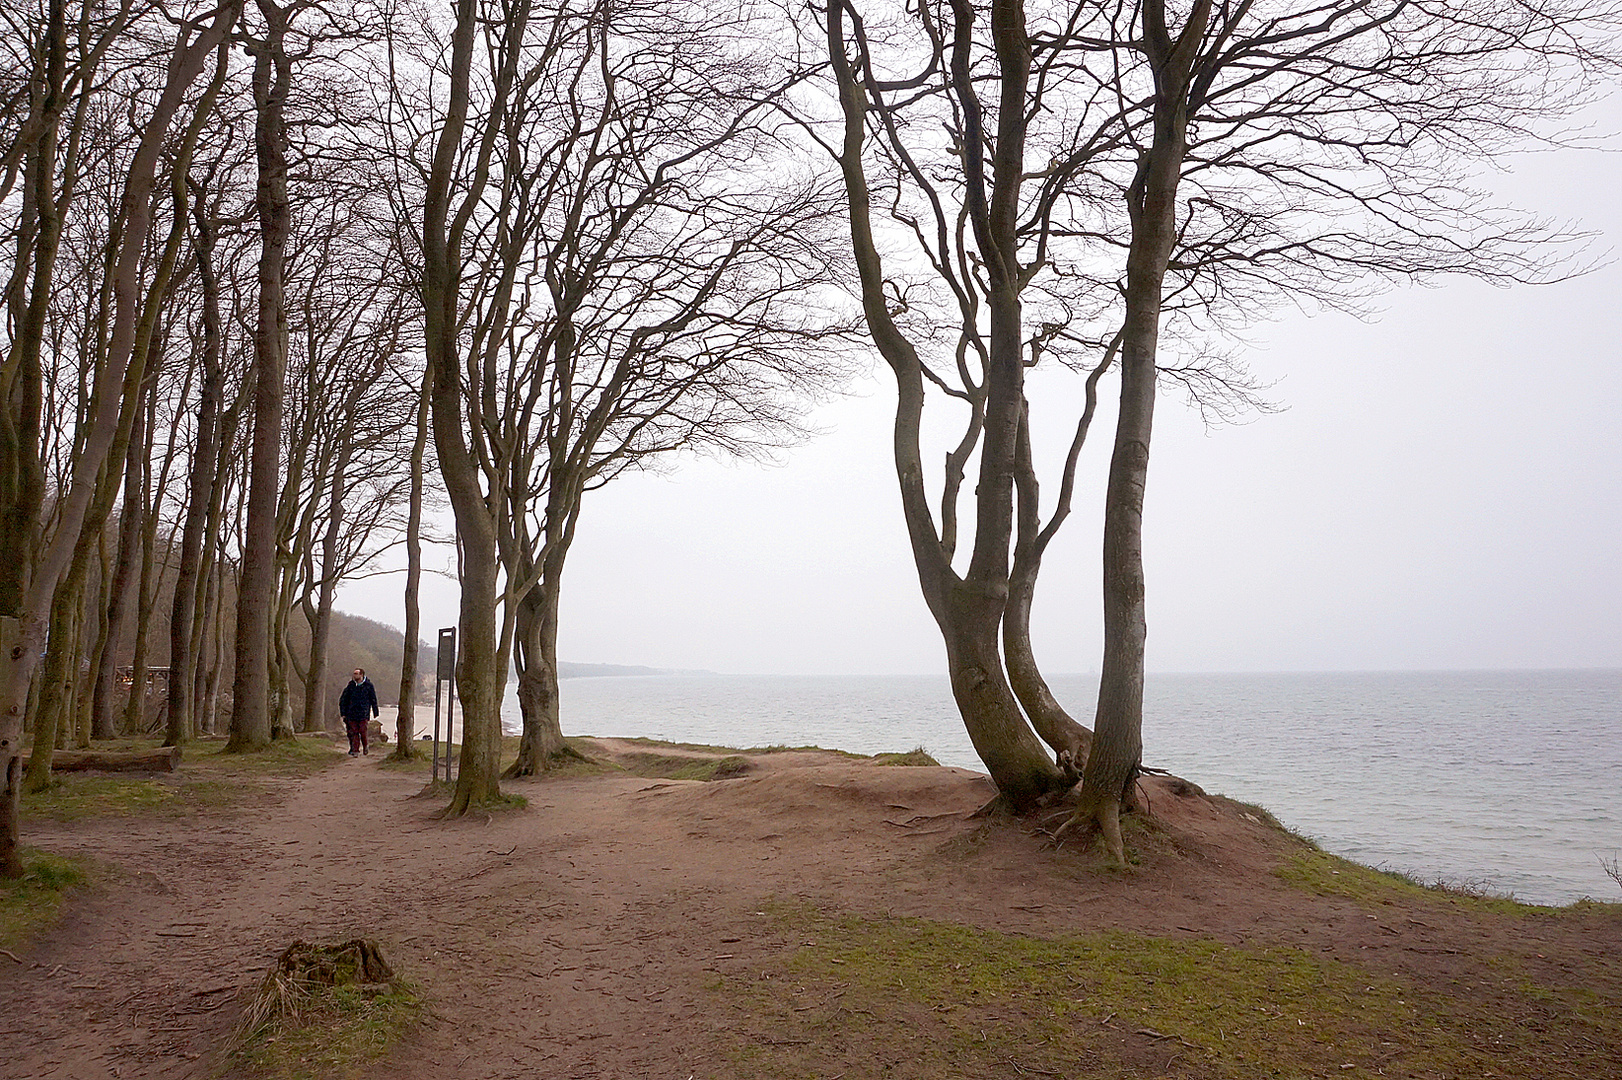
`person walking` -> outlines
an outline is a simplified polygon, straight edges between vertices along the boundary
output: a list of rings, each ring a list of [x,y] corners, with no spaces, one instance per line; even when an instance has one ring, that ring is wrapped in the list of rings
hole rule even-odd
[[[375,689],[362,668],[356,668],[352,675],[352,681],[345,686],[339,701],[339,711],[344,721],[350,745],[349,755],[369,754],[368,731],[370,719],[379,714],[378,703]]]

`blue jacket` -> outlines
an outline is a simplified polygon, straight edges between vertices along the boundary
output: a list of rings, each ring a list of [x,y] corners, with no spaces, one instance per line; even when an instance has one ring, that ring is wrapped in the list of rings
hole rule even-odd
[[[375,689],[368,677],[357,683],[352,680],[346,684],[339,701],[339,711],[345,720],[363,723],[373,716],[378,715],[378,704]]]

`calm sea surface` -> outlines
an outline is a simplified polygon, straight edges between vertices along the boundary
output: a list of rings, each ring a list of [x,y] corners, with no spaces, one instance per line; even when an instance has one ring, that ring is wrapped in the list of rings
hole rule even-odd
[[[1351,859],[1432,879],[1481,884],[1533,902],[1565,903],[1586,895],[1617,900],[1622,894],[1597,861],[1622,852],[1622,671],[1513,671],[1151,676],[1145,691],[1144,759],[1219,793],[1264,805],[1286,824]],[[565,680],[561,690],[565,733],[657,738],[737,746],[812,744],[867,753],[925,748],[942,763],[981,770],[942,677],[655,676]],[[1055,677],[1052,689],[1079,719],[1090,722],[1096,677]],[[518,709],[509,692],[503,725],[518,731]]]

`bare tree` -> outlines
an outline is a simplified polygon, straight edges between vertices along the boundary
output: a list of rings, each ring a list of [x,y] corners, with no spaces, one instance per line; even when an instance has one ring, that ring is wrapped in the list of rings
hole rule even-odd
[[[1613,66],[1616,5],[1485,0],[1444,10],[1408,3],[1328,3],[1302,10],[1258,2],[1194,3],[1174,14],[1162,3],[1028,6],[1016,0],[949,0],[869,13],[835,0],[822,23],[843,126],[829,146],[845,178],[868,330],[898,379],[897,460],[905,514],[925,595],[946,639],[955,693],[974,742],[1006,798],[1024,808],[1086,766],[1077,823],[1100,827],[1119,859],[1117,816],[1139,770],[1145,630],[1141,514],[1156,383],[1174,381],[1202,403],[1246,401],[1255,389],[1201,340],[1242,325],[1286,298],[1354,306],[1372,284],[1454,272],[1512,281],[1547,276],[1547,244],[1567,234],[1499,211],[1459,182],[1460,170],[1528,137],[1540,121],[1568,113]],[[1099,377],[1120,365],[1121,401],[1105,511],[1105,659],[1093,733],[1072,722],[1048,693],[1029,649],[1028,609],[1042,552],[1070,507],[1076,456],[1096,408]],[[1021,369],[1055,355],[1087,376],[1087,399],[1046,525],[1040,519]],[[966,408],[965,437],[947,456],[938,527],[925,494],[918,431],[923,399],[934,388]],[[964,467],[978,454],[973,553],[963,574],[952,568],[958,531],[955,507]],[[1156,351],[1165,322],[1190,355],[1162,360]],[[1026,716],[1060,758],[1055,771],[1029,735]],[[895,255],[910,240],[915,258]]]
[[[795,436],[800,409],[842,374],[837,313],[821,314],[835,262],[825,255],[831,205],[812,177],[798,175],[763,124],[782,80],[758,47],[757,20],[747,9],[633,3],[554,11],[534,30],[533,63],[504,111],[498,157],[503,219],[500,244],[478,265],[469,286],[473,309],[466,411],[486,490],[505,503],[495,521],[503,574],[500,656],[512,650],[524,727],[518,755],[505,776],[528,775],[569,754],[559,725],[556,642],[563,570],[586,494],[628,469],[650,467],[663,455],[688,449],[747,454]]]
[[[220,274],[216,259],[218,233],[217,206],[210,204],[216,170],[186,177],[191,237],[201,294],[198,324],[201,339],[195,349],[201,372],[192,444],[188,456],[188,477],[172,609],[170,615],[168,728],[165,741],[171,744],[188,738],[194,732],[200,705],[194,686],[203,650],[205,620],[198,615],[206,611],[215,538],[208,533],[211,520],[217,523],[219,516],[217,484],[221,443],[229,444],[235,417],[224,415],[227,377]]]
[[[413,739],[414,704],[417,693],[417,663],[420,650],[420,617],[419,596],[422,567],[421,535],[425,480],[425,461],[429,428],[429,402],[426,381],[419,390],[415,416],[414,433],[409,460],[408,516],[403,539],[407,555],[406,579],[403,590],[404,615],[403,650],[396,722],[396,745],[390,760],[403,761],[416,757]]]
[[[282,6],[273,0],[254,0],[261,24],[256,35],[242,37],[254,61],[252,82],[255,111],[255,146],[258,171],[255,202],[261,242],[254,338],[252,447],[247,486],[245,536],[238,592],[229,751],[249,751],[265,748],[274,736],[271,695],[272,612],[276,595],[276,533],[287,344],[284,278],[291,219],[288,184],[286,104],[293,76],[293,61],[287,39],[292,22],[311,5],[300,0]]]
[[[1141,104],[1124,116],[1132,156],[1112,172],[1126,220],[1110,234],[1124,255],[1120,409],[1106,495],[1103,573],[1105,642],[1093,745],[1072,824],[1099,828],[1115,861],[1125,861],[1116,817],[1131,796],[1140,761],[1146,621],[1141,532],[1162,322],[1170,317],[1197,327],[1239,323],[1285,298],[1346,305],[1379,283],[1461,274],[1502,283],[1550,280],[1568,266],[1567,232],[1498,208],[1459,179],[1470,169],[1530,140],[1586,100],[1618,69],[1622,5],[1586,0],[1475,0],[1442,6],[1339,0],[1304,11],[1283,4],[1195,2],[1181,15],[1159,0],[1105,5],[1088,15],[1094,28],[1079,52],[1100,47],[1122,97]],[[1059,37],[1039,35],[1033,43],[1058,69],[1074,63]]]
[[[837,139],[824,143],[840,165],[849,204],[851,236],[868,330],[898,383],[894,449],[903,510],[924,597],[942,633],[955,698],[973,743],[1006,801],[1022,811],[1075,779],[1090,735],[1065,713],[1041,680],[1028,641],[1028,609],[1041,552],[1067,512],[1075,465],[1092,411],[1080,423],[1063,473],[1059,511],[1040,527],[1024,390],[1025,368],[1041,359],[1104,353],[1093,326],[1110,301],[1096,278],[1051,250],[1054,219],[1065,207],[1032,198],[1026,147],[1046,115],[1062,128],[1049,139],[1081,161],[1112,152],[1118,143],[1110,110],[1072,124],[1069,103],[1059,112],[1059,95],[1033,61],[1020,2],[993,2],[988,16],[967,0],[921,4],[871,30],[854,4],[837,0],[826,11],[824,45],[839,97],[841,125]],[[963,419],[962,436],[944,457],[937,519],[930,505],[922,446],[924,404],[931,391],[956,404]],[[973,490],[972,547],[965,568],[957,570],[962,484],[977,454],[979,472]],[[1010,593],[1018,489],[1022,620],[1008,624],[1009,656],[1003,654],[1004,617]],[[1026,337],[1026,308],[1039,311],[1041,330]],[[910,245],[912,259],[894,255],[901,243]]]
[[[434,446],[455,519],[460,557],[460,599],[457,686],[463,709],[463,742],[457,783],[448,812],[460,815],[476,804],[498,798],[501,750],[500,703],[505,681],[496,629],[499,563],[495,520],[481,485],[481,467],[466,437],[465,388],[480,358],[463,352],[463,272],[468,230],[490,187],[493,157],[520,64],[530,11],[528,0],[500,0],[482,20],[477,0],[457,0],[449,43],[448,68],[439,69],[437,55],[427,62],[443,78],[443,112],[433,111],[432,158],[425,176],[420,226],[425,350]],[[473,68],[482,25],[487,36],[483,53],[490,67],[481,74],[482,113],[472,117]],[[391,37],[390,64],[394,65],[396,38]]]
[[[244,545],[238,599],[230,750],[262,749],[272,737],[292,734],[294,726],[291,684],[300,664],[288,648],[287,623],[297,599],[295,585],[307,545],[313,542],[316,508],[325,504],[319,493],[304,491],[315,428],[307,423],[288,453],[286,475],[282,473],[289,350],[288,251],[296,220],[289,192],[289,170],[295,150],[290,141],[289,101],[295,90],[295,66],[299,68],[299,87],[309,91],[294,118],[308,128],[316,110],[328,119],[333,95],[326,74],[343,66],[329,54],[331,42],[363,37],[354,13],[308,0],[256,0],[258,30],[242,39],[254,59],[255,142],[258,177],[255,202],[261,240],[254,339],[254,421]],[[313,408],[321,395],[306,387],[306,404]],[[327,448],[342,448],[341,438]],[[300,179],[308,189],[312,176]]]
[[[33,530],[42,510],[43,486],[38,483],[38,408],[42,396],[37,352],[28,347],[9,349],[0,370],[9,425],[18,438],[0,441],[0,477],[9,478],[1,492],[0,517],[13,522],[30,521],[19,545],[0,571],[0,759],[3,763],[4,786],[0,793],[0,876],[21,874],[17,851],[17,801],[22,782],[20,753],[23,715],[32,677],[40,657],[49,602],[72,557],[92,500],[101,487],[103,468],[119,432],[121,409],[114,408],[136,344],[141,262],[152,218],[152,196],[159,153],[172,121],[181,108],[188,90],[234,22],[238,11],[234,0],[223,6],[181,24],[159,96],[141,126],[141,137],[126,173],[121,206],[122,234],[112,274],[115,315],[105,359],[97,375],[97,397],[108,404],[89,421],[72,469],[72,479],[55,505],[55,531],[48,543],[35,543]]]

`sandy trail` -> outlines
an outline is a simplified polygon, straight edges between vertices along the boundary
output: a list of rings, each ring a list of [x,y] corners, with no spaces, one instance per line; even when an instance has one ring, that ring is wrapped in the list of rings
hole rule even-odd
[[[202,819],[113,820],[35,826],[27,839],[36,846],[113,862],[126,876],[83,903],[31,952],[53,962],[6,972],[0,1003],[8,1043],[24,1048],[18,1076],[84,1079],[202,1076],[235,1017],[236,991],[251,986],[290,940],[377,936],[398,969],[424,987],[436,1017],[415,1055],[383,1075],[438,1075],[441,1069],[479,1076],[658,1075],[698,1067],[714,1021],[697,998],[711,968],[783,943],[756,939],[761,897],[827,895],[843,882],[881,873],[922,837],[900,828],[895,843],[874,849],[865,839],[866,822],[792,839],[794,800],[736,829],[731,806],[705,813],[704,784],[607,777],[509,785],[532,800],[528,810],[443,823],[433,820],[439,802],[413,798],[422,778],[375,767],[377,759],[360,757],[303,781],[285,781],[285,803]],[[912,784],[920,807],[962,813],[985,795],[984,782],[958,770],[885,770],[889,773],[945,774],[948,783]],[[829,789],[837,788],[851,767],[794,761],[805,776],[830,767]],[[794,850],[813,838],[837,867],[808,863]]]
[[[1287,889],[1266,871],[1287,838],[1232,808],[1155,783],[1155,813],[1174,830],[1176,857],[1149,861],[1130,877],[1079,872],[1074,852],[1055,852],[1032,833],[968,818],[992,793],[986,778],[959,769],[882,767],[819,751],[756,756],[748,776],[714,783],[652,780],[619,774],[505,784],[529,800],[528,809],[438,822],[439,800],[416,798],[424,777],[378,767],[379,757],[348,759],[306,780],[282,781],[261,806],[202,817],[114,819],[28,827],[28,844],[114,863],[122,876],[71,908],[64,923],[32,945],[20,967],[0,957],[0,1037],[21,1050],[16,1077],[79,1080],[207,1077],[250,989],[290,940],[376,937],[399,972],[422,988],[431,1019],[371,1074],[387,1078],[724,1077],[738,1034],[770,1040],[730,997],[711,992],[719,976],[762,968],[804,942],[789,939],[770,906],[785,901],[862,914],[919,915],[1041,936],[1117,925],[1148,933],[1295,944],[1412,976],[1446,978],[1448,957],[1506,947],[1490,924],[1374,920],[1359,906]],[[1514,944],[1559,964],[1563,950],[1592,948],[1594,938],[1525,940]],[[637,748],[601,739],[608,754]]]

